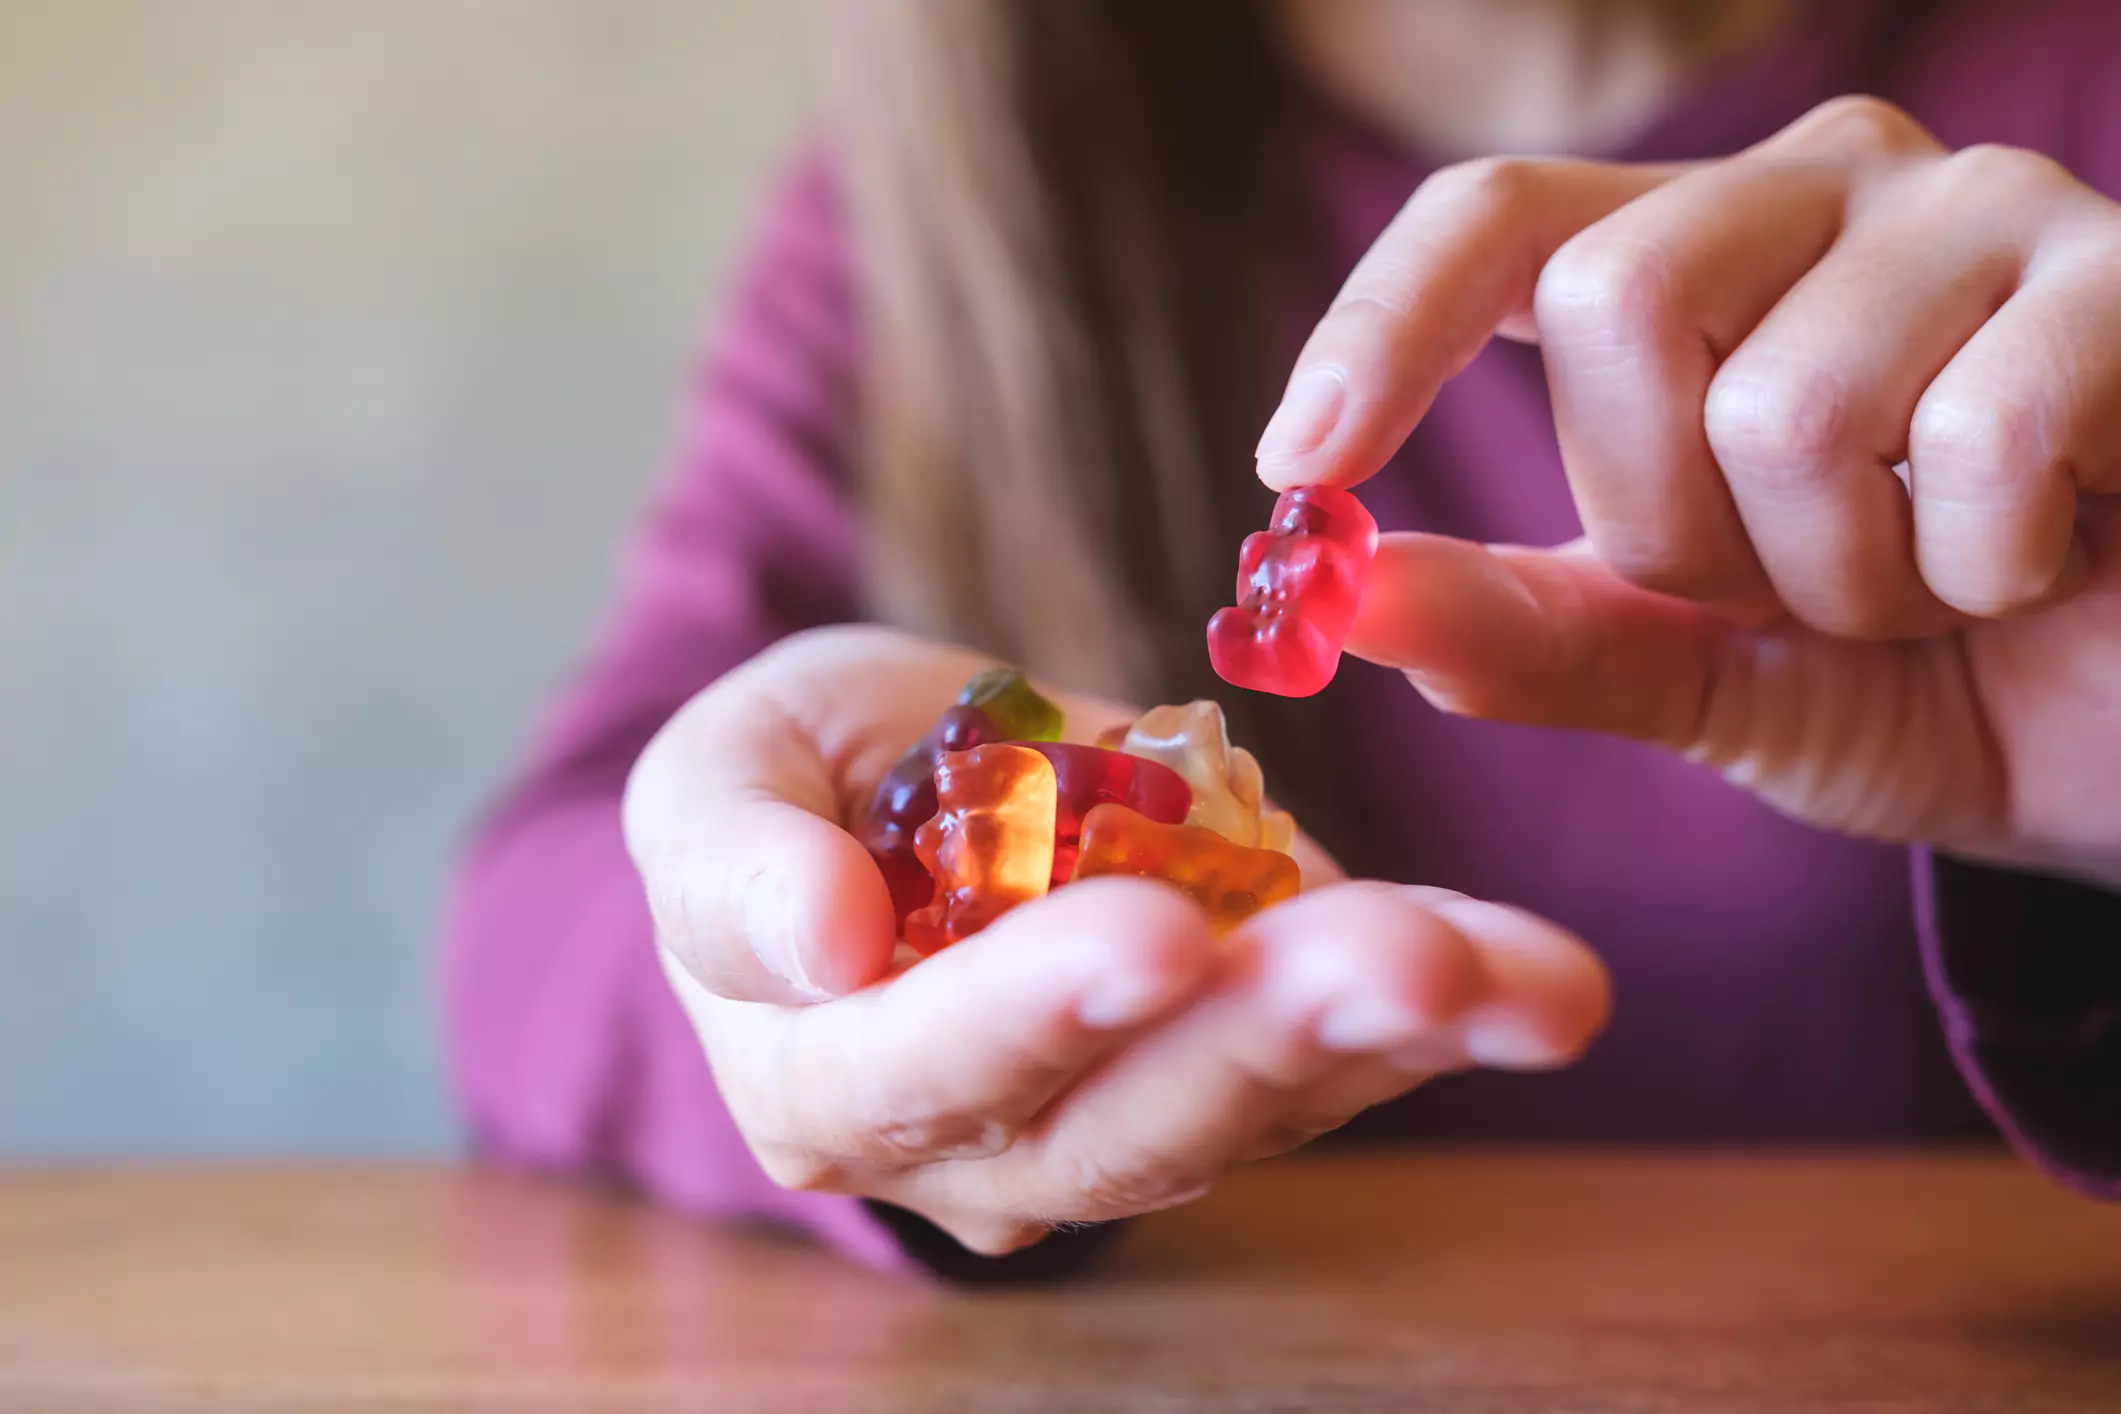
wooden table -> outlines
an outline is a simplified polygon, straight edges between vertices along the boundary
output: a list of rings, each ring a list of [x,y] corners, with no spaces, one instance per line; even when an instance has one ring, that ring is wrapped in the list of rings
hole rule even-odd
[[[444,1172],[157,1172],[0,1175],[0,1409],[55,1414],[149,1411],[836,1411],[1222,1410],[1739,1411],[2121,1411],[2121,1213],[2067,1196],[1997,1156],[1654,1157],[1523,1155],[1306,1158],[1252,1170],[1197,1206],[1144,1223],[1106,1276],[1057,1290],[957,1294],[872,1276],[784,1238],[741,1233],[561,1186]]]

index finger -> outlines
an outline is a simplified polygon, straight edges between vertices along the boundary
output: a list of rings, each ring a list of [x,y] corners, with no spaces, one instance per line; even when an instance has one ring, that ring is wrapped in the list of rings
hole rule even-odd
[[[1379,471],[1425,415],[1442,385],[1469,364],[1499,329],[1530,337],[1530,308],[1540,271],[1573,235],[1686,170],[1683,166],[1614,165],[1564,159],[1500,158],[1447,167],[1425,180],[1355,268],[1305,346],[1256,452],[1260,480],[1278,491],[1306,485],[1353,486]]]

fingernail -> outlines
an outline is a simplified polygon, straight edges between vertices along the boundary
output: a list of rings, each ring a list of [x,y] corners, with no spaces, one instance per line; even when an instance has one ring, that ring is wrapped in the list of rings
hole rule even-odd
[[[1272,484],[1274,473],[1290,470],[1294,462],[1323,446],[1341,415],[1346,395],[1345,378],[1335,369],[1313,369],[1297,377],[1288,387],[1281,402],[1263,432],[1255,453],[1261,476]]]
[[[809,996],[822,997],[825,993],[811,980],[804,965],[792,891],[783,882],[770,878],[753,879],[744,897],[743,918],[753,951],[767,968],[784,981]]]
[[[1317,1030],[1319,1042],[1329,1049],[1344,1051],[1380,1051],[1400,1047],[1416,1039],[1423,1029],[1423,1023],[1402,1007],[1378,997],[1361,997],[1337,1004],[1320,1020]]]
[[[1513,1017],[1472,1022],[1465,1032],[1464,1051],[1478,1065],[1499,1069],[1533,1069],[1554,1066],[1560,1059],[1554,1047]]]
[[[1115,1029],[1136,1024],[1146,1019],[1160,1007],[1168,991],[1164,980],[1137,973],[1119,973],[1101,979],[1092,985],[1077,1004],[1077,1015],[1084,1025],[1096,1029]]]

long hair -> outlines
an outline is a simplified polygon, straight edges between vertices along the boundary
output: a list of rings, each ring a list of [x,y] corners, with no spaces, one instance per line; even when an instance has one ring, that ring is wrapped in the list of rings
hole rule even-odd
[[[850,0],[827,9],[828,87],[856,244],[869,349],[864,390],[870,590],[879,617],[990,651],[1073,688],[1158,700],[1209,690],[1200,628],[1229,590],[1236,539],[1262,512],[1249,446],[1272,392],[1258,349],[1260,233],[1276,196],[1273,110],[1282,91],[1266,7],[1260,0]]]

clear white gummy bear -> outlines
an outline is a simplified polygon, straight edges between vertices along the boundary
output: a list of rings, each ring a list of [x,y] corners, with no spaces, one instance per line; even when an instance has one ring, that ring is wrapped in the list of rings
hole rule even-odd
[[[1243,846],[1290,852],[1294,836],[1293,818],[1285,812],[1264,807],[1262,770],[1252,753],[1230,743],[1225,716],[1219,705],[1208,700],[1152,708],[1132,725],[1119,748],[1128,754],[1165,764],[1186,780],[1194,795],[1186,823],[1209,829]]]

